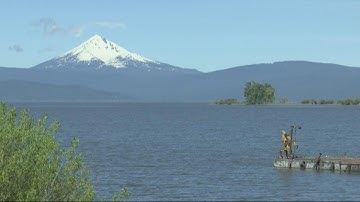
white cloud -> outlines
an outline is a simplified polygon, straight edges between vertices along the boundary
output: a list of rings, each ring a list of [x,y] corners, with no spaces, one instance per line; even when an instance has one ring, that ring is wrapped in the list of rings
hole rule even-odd
[[[74,26],[70,26],[68,30],[69,34],[76,37],[80,37],[85,30],[86,28],[86,26],[78,26],[72,25]]]
[[[56,23],[54,19],[50,18],[46,17],[48,18],[42,18],[38,20],[34,23],[35,26],[39,26],[42,27],[44,35],[52,35],[58,33],[63,33],[65,32],[64,28],[60,27],[61,26],[57,23]]]
[[[75,37],[79,37],[90,27],[102,27],[112,29],[120,29],[122,30],[126,28],[125,24],[121,22],[111,21],[96,21],[87,23],[83,25],[71,25],[67,27],[62,26],[57,23],[53,18],[48,17],[44,17],[34,22],[33,25],[42,28],[44,34],[47,35],[62,34],[69,35]]]
[[[23,52],[23,48],[19,45],[17,44],[15,44],[8,47],[9,52],[10,51],[21,52]]]

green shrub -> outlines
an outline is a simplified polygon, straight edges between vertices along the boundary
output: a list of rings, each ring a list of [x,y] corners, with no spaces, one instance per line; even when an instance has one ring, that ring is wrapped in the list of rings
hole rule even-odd
[[[230,98],[221,100],[215,102],[215,104],[224,105],[224,104],[227,105],[235,104],[239,104],[242,103],[238,100],[234,98]]]
[[[302,99],[301,104],[310,104],[310,100],[303,100]]]
[[[0,201],[89,201],[94,200],[95,196],[93,189],[93,185],[90,178],[90,173],[85,166],[80,154],[75,153],[79,140],[75,139],[71,140],[71,146],[67,148],[60,148],[55,140],[54,135],[58,130],[60,126],[59,122],[55,121],[48,126],[47,123],[48,118],[46,114],[40,119],[35,121],[27,109],[23,110],[19,118],[15,108],[2,102],[0,104]],[[130,194],[124,186],[122,192],[114,196],[113,200],[122,200]]]
[[[321,100],[317,103],[320,104],[334,104],[334,101],[332,100]]]
[[[345,105],[359,105],[360,103],[360,98],[351,99],[350,98],[346,99],[337,101],[338,104]]]

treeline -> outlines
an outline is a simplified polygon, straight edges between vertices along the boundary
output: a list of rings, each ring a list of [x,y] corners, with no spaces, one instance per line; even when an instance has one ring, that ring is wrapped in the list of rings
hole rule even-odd
[[[234,98],[227,98],[229,99],[224,99],[216,101],[215,100],[215,104],[224,105],[238,104],[242,104],[240,103],[242,102]]]
[[[234,98],[223,99],[215,102],[215,104],[227,105],[236,104],[258,105],[259,104],[273,104],[275,101],[275,94],[276,90],[272,86],[271,84],[267,83],[262,84],[254,81],[250,81],[252,82],[247,82],[244,86],[244,90],[243,95],[246,101],[240,101]],[[327,100],[323,99],[319,100],[311,99],[301,100],[300,104],[309,105],[335,105],[333,104],[342,105],[360,105],[360,98],[348,98],[343,100]],[[278,100],[278,104],[299,104],[295,102],[291,102],[285,97],[279,97]]]
[[[339,100],[323,100],[325,99],[320,100],[310,99],[303,100],[299,103],[301,104],[308,105],[360,105],[360,98],[352,99],[351,99],[347,98],[349,99]],[[233,98],[227,98],[229,99],[224,99],[216,101],[214,103],[219,105],[223,105],[242,104],[249,104],[245,101],[241,101],[237,99]],[[290,102],[287,100],[288,99],[283,97],[278,99],[278,104],[299,104],[295,102]]]
[[[348,99],[333,101],[335,100],[314,100],[316,99],[307,100],[309,99],[301,101],[301,104],[313,104],[315,105],[320,104],[318,105],[326,104],[330,105],[331,104],[348,105],[359,105],[360,103],[360,98],[356,98],[352,99],[348,98]]]

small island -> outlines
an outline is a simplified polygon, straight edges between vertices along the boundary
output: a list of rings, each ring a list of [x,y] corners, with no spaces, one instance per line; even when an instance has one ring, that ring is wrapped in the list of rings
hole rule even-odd
[[[221,104],[219,105],[227,104],[225,105],[238,104],[248,104],[252,105],[259,104],[270,104],[274,102],[275,100],[275,89],[268,83],[263,84],[253,81],[245,83],[244,92],[245,101],[243,102],[240,101],[234,98],[229,98],[221,100],[215,102],[215,104]]]
[[[244,93],[245,101],[241,101],[235,98],[228,98],[219,100],[214,102],[214,104],[223,105],[231,105],[235,104],[252,105],[264,104],[285,105],[360,105],[360,98],[348,98],[341,100],[328,100],[322,99],[318,100],[314,99],[306,99],[299,102],[293,102],[289,101],[286,97],[279,97],[275,103],[275,90],[271,84],[267,83],[263,84],[253,81],[251,82],[247,82],[244,87]]]

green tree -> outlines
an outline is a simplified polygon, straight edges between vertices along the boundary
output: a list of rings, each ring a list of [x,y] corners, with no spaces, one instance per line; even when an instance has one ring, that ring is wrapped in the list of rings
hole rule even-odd
[[[95,196],[92,183],[90,177],[90,173],[85,166],[80,154],[75,152],[78,143],[78,139],[73,139],[69,148],[60,148],[55,140],[54,135],[58,130],[60,126],[59,122],[55,121],[49,125],[47,124],[48,118],[46,114],[40,119],[36,121],[29,113],[28,109],[23,110],[19,118],[16,109],[1,102],[0,105],[0,201],[7,201],[89,201],[93,200]],[[114,196],[114,200],[124,200],[122,199],[130,194],[125,187],[120,194]]]
[[[273,103],[275,99],[275,89],[268,83],[263,84],[255,82],[256,81],[246,82],[244,89],[244,96],[248,104],[264,104]]]
[[[275,89],[270,85],[272,84],[266,83],[264,84],[263,84],[262,88],[264,92],[263,94],[263,98],[262,103],[266,104],[267,103],[273,103],[275,100]]]

